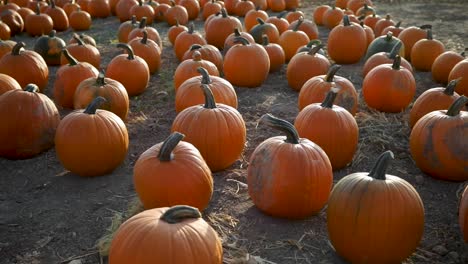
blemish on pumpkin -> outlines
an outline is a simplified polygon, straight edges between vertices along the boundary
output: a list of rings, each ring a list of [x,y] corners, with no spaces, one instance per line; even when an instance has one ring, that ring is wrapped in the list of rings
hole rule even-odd
[[[444,142],[452,156],[464,161],[464,162],[468,163],[468,123],[464,123],[454,127],[450,129],[450,134],[445,135]],[[465,166],[465,171],[467,168]]]
[[[427,159],[432,166],[439,166],[441,165],[440,160],[439,160],[437,155],[434,150],[433,135],[434,123],[428,125],[427,130],[428,130],[428,134],[426,139],[422,139],[425,141],[423,152],[425,159]]]

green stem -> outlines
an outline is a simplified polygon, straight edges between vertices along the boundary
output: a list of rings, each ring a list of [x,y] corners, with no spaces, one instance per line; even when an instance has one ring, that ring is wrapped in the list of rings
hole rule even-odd
[[[346,26],[351,26],[350,21],[348,15],[344,15],[343,18],[343,25]]]
[[[321,107],[328,108],[333,108],[333,105],[338,93],[334,91],[336,90],[334,89],[330,89],[330,90],[327,94],[325,99],[324,100],[321,105]]]
[[[456,79],[455,79],[449,82],[445,89],[444,89],[443,93],[449,96],[453,96],[457,85],[462,78],[461,77]]]
[[[335,64],[331,66],[328,71],[325,78],[325,81],[331,83],[329,82],[333,82],[334,77],[336,73],[341,67],[341,65]]]
[[[323,45],[321,44],[318,45],[314,47],[309,50],[308,55],[315,55],[322,47],[323,49]]]
[[[293,31],[298,31],[300,26],[303,22],[304,21],[304,17],[302,16],[300,16],[297,22],[297,23],[293,29]]]
[[[393,32],[389,31],[390,32],[387,32],[385,39],[385,41],[389,42],[392,41],[393,37]]]
[[[90,114],[88,115],[96,114],[96,111],[103,103],[107,101],[104,97],[100,96],[98,96],[87,106],[83,113]]]
[[[147,23],[147,17],[142,17],[141,21],[140,19],[139,28],[141,29],[145,28]]]
[[[27,84],[25,88],[23,90],[25,91],[34,93],[39,92],[39,87],[35,84],[29,83],[31,84]]]
[[[395,26],[395,28],[400,28],[402,21],[398,21]]]
[[[199,72],[200,73],[202,77],[201,84],[205,84],[207,85],[212,83],[212,81],[208,72],[205,68],[201,67],[199,67],[198,69],[197,67],[197,72]]]
[[[201,49],[204,48],[199,44],[192,44],[190,48],[190,51]]]
[[[145,45],[147,44],[148,36],[147,30],[145,29],[142,30],[143,36],[140,42]]]
[[[263,25],[265,24],[265,21],[259,17],[257,17],[256,20],[258,23],[258,24]]]
[[[185,136],[184,134],[178,132],[174,132],[166,139],[162,145],[158,154],[158,159],[161,161],[170,161],[173,159],[172,154],[173,151],[178,144]]]
[[[372,169],[369,173],[368,176],[369,176],[375,179],[382,180],[386,180],[386,171],[388,167],[389,163],[391,159],[394,159],[394,155],[392,151],[388,150],[381,154],[378,158]]]
[[[462,95],[454,101],[447,111],[446,115],[453,117],[459,115],[461,110],[468,102],[468,97]]]
[[[243,45],[250,45],[250,42],[245,38],[241,36],[237,37],[236,36],[233,40],[234,43],[236,44],[241,43]]]
[[[104,72],[101,71],[101,73],[100,71],[96,80],[96,84],[99,86],[104,86],[106,84],[105,80],[105,76]]]
[[[429,40],[433,40],[433,38],[432,29],[428,29],[427,31],[427,35],[426,39]]]
[[[62,51],[62,53],[65,57],[69,63],[69,66],[74,66],[78,65],[79,62],[70,54],[66,48],[65,47]]]
[[[205,98],[205,103],[204,108],[209,109],[213,109],[217,108],[213,93],[207,84],[202,84],[201,87],[203,91]]]
[[[402,46],[402,42],[400,41],[398,41],[394,46],[390,52],[388,57],[393,60],[395,59],[395,58],[400,52]]]
[[[15,55],[20,55],[20,53],[21,49],[25,47],[27,45],[24,42],[20,41],[21,42],[16,43],[14,47],[12,49],[11,54],[17,56]]]
[[[84,42],[81,38],[80,38],[78,34],[74,33],[73,35],[73,39],[77,42],[77,44],[81,46],[86,44]]]
[[[261,122],[265,123],[269,126],[276,129],[286,133],[286,138],[285,142],[292,144],[299,144],[300,137],[297,131],[293,125],[287,121],[273,116],[274,115],[268,114],[264,114],[259,121],[259,123]]]
[[[125,49],[127,51],[128,55],[127,59],[130,60],[134,60],[135,58],[133,49],[128,44],[124,43],[118,43],[117,46],[119,48]]]
[[[170,224],[174,224],[182,222],[183,220],[190,219],[196,219],[201,218],[201,214],[197,208],[189,206],[183,205],[177,205],[170,208],[166,211],[164,213],[160,218],[162,220]]]
[[[392,69],[397,70],[401,69],[400,68],[401,62],[401,57],[398,55],[396,55],[393,61],[392,68]]]

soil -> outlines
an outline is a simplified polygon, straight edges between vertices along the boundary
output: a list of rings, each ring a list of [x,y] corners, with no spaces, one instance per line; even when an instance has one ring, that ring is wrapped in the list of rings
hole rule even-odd
[[[83,263],[95,263],[106,262],[106,258],[100,256],[96,246],[97,240],[105,234],[114,215],[125,212],[136,196],[132,183],[133,165],[141,153],[153,145],[162,141],[169,135],[172,122],[176,116],[172,80],[173,73],[178,63],[166,35],[168,27],[164,22],[155,25],[163,39],[162,69],[152,76],[150,85],[142,95],[132,98],[130,103],[131,111],[127,124],[130,137],[130,146],[125,162],[109,175],[85,179],[67,171],[60,165],[53,148],[32,159],[12,161],[0,158],[0,263],[67,263],[78,258]],[[239,103],[238,111],[242,114],[247,126],[247,142],[243,156],[228,169],[214,174],[215,189],[209,208],[202,213],[223,238],[225,253],[225,263],[247,263],[247,257],[256,258],[259,263],[345,263],[334,251],[328,239],[325,211],[303,220],[294,221],[274,218],[263,214],[253,205],[242,182],[246,182],[246,169],[251,152],[264,140],[279,134],[261,125],[256,127],[258,119],[267,112],[292,122],[298,113],[297,102],[298,93],[287,86],[284,66],[278,73],[270,74],[263,86],[253,89],[236,87]],[[334,182],[353,172],[368,171],[378,155],[386,150],[392,150],[396,156],[388,172],[403,178],[412,184],[420,194],[425,206],[425,226],[424,235],[419,247],[405,263],[468,263],[468,245],[463,242],[458,224],[457,211],[458,200],[463,183],[436,180],[422,173],[415,165],[409,152],[408,141],[410,130],[407,125],[408,111],[397,114],[378,113],[367,108],[361,96],[361,63],[344,65],[338,74],[351,79],[360,95],[360,108],[356,116],[360,129],[359,148],[352,163],[345,168],[334,173]],[[460,52],[467,46],[468,8],[463,1],[375,1],[378,15],[391,14],[396,21],[403,20],[402,26],[432,24],[435,38],[441,40],[448,50]],[[94,20],[91,30],[84,32],[95,37],[103,58],[102,68],[121,51],[115,47],[118,24],[116,17]],[[418,95],[427,89],[441,85],[432,81],[431,74],[426,72],[415,72]],[[312,19],[312,11],[318,5],[332,1],[303,1],[301,9],[308,19]],[[32,49],[35,39],[23,34],[12,39],[26,42],[28,49]],[[51,67],[50,81],[45,93],[52,97],[52,86],[57,67]],[[319,26],[321,42],[326,43],[329,30]],[[66,40],[70,39],[72,30],[57,34]],[[203,31],[202,20],[196,20],[196,30]],[[61,110],[62,118],[70,111]]]

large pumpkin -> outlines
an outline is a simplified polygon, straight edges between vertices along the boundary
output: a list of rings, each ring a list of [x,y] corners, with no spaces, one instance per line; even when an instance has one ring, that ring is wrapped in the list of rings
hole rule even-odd
[[[109,255],[109,264],[127,264],[131,263],[146,264],[162,263],[167,264],[193,263],[214,264],[221,264],[223,256],[223,249],[221,241],[216,232],[201,216],[200,212],[193,207],[177,205],[170,208],[166,207],[147,210],[132,217],[121,225],[114,236],[111,245]]]
[[[329,239],[338,254],[351,263],[400,263],[408,257],[415,251],[421,240],[424,228],[424,208],[423,203],[417,191],[405,179],[385,173],[389,163],[393,157],[393,153],[388,151],[380,155],[371,172],[359,172],[348,175],[341,179],[334,187],[328,201],[327,216],[327,223]]]
[[[269,138],[256,147],[250,158],[247,174],[248,192],[254,204],[262,211],[272,216],[288,218],[303,218],[315,214],[320,211],[327,202],[333,183],[333,176],[331,164],[325,152],[316,144],[305,138],[300,138],[296,130],[292,124],[267,114],[260,119],[269,126],[284,132],[286,136],[277,136]]]
[[[468,97],[460,96],[450,107],[448,110],[440,110],[431,112],[422,117],[414,126],[410,136],[410,146],[411,154],[418,167],[424,172],[432,177],[444,180],[457,181],[464,181],[468,180],[468,172],[466,169],[468,165],[468,111],[461,111],[468,101]]]
[[[206,85],[201,85],[205,96],[205,104],[193,106],[185,109],[177,115],[172,125],[172,131],[177,131],[186,135],[186,141],[192,143],[201,153],[210,168],[213,172],[222,170],[232,165],[239,157],[243,151],[246,138],[246,129],[244,120],[238,111],[233,107],[222,104],[216,104],[210,88]]]
[[[329,34],[328,45],[328,53],[331,59],[337,63],[344,64],[348,64],[357,63],[365,53],[367,48],[367,39],[366,34],[364,30],[360,25],[355,23],[351,23],[347,15],[343,16],[343,23],[333,28]]]
[[[465,243],[468,243],[468,184],[464,189],[460,200],[459,209],[458,216],[459,214],[459,224],[462,234]]]
[[[210,169],[198,150],[190,143],[182,141],[184,135],[175,131],[164,142],[156,144],[141,154],[135,164],[134,169],[133,180],[135,189],[146,210],[147,209],[184,204],[196,207],[201,211],[207,207],[213,192],[213,181]]]
[[[0,156],[10,159],[23,159],[30,158],[50,148],[54,145],[54,138],[56,130],[60,120],[60,115],[54,103],[46,95],[39,93],[38,87],[34,84],[30,84],[25,87],[24,91],[20,89],[15,89],[7,92],[0,96],[0,136]]]
[[[84,109],[76,110],[64,117],[58,126],[55,138],[55,145],[57,157],[65,168],[71,172],[80,176],[94,176],[103,175],[111,172],[122,163],[126,156],[129,143],[128,133],[124,122],[116,115],[110,111],[97,109],[105,100],[103,97],[97,97]]]

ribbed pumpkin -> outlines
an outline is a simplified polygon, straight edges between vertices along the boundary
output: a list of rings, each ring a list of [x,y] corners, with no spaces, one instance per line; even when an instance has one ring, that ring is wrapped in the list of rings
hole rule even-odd
[[[0,95],[1,95],[11,90],[17,90],[21,89],[21,87],[17,81],[13,78],[8,75],[0,73]]]
[[[203,45],[197,44],[193,44],[190,48],[190,49],[186,51],[182,59],[183,60],[191,59],[192,58],[195,51],[197,51],[201,54],[201,58],[208,61],[212,62],[217,68],[220,73],[222,72],[223,68],[223,56],[219,50],[219,49],[214,46],[209,44]]]
[[[149,70],[151,74],[155,73],[160,69],[161,63],[161,49],[159,45],[154,41],[148,38],[147,30],[143,30],[143,37],[138,37],[134,38],[130,41],[129,41],[128,45],[132,47],[135,55],[139,56],[145,60],[148,65]]]
[[[359,23],[364,30],[365,34],[366,34],[366,38],[367,46],[369,46],[375,38],[375,33],[374,35],[373,29],[366,25],[361,21],[360,23]]]
[[[392,19],[392,18],[388,13],[385,18],[383,18],[376,22],[375,26],[374,27],[374,33],[376,37],[382,35],[382,31],[387,27],[396,25],[395,24],[395,23]]]
[[[332,8],[328,5],[320,5],[315,8],[313,12],[313,20],[316,24],[317,25],[323,25],[323,17],[325,13],[326,12]]]
[[[70,44],[66,47],[69,53],[77,60],[81,62],[87,62],[97,68],[100,68],[101,56],[99,50],[94,46],[90,44],[85,43],[76,33],[73,36],[77,44]],[[60,61],[61,65],[69,64],[67,58],[62,54]]]
[[[448,110],[441,110],[430,112],[417,121],[412,130],[409,141],[410,145],[411,154],[418,167],[425,173],[437,179],[453,181],[464,181],[468,180],[468,172],[466,169],[468,166],[468,150],[467,145],[468,115],[468,111],[461,111],[468,102],[468,97],[460,96],[450,107]]]
[[[432,78],[437,82],[444,84],[448,83],[448,78],[450,73],[454,66],[465,58],[465,52],[468,51],[468,47],[465,51],[459,54],[459,53],[452,51],[447,51],[439,55],[434,61],[431,68]]]
[[[186,135],[186,141],[192,143],[200,152],[210,168],[214,172],[225,169],[233,164],[239,157],[243,151],[246,138],[246,129],[244,121],[239,112],[233,107],[222,104],[216,104],[210,88],[206,85],[201,85],[205,96],[205,104],[190,107],[185,109],[177,115],[172,125],[172,132],[177,131]]]
[[[223,257],[223,250],[222,243],[216,232],[202,217],[198,209],[193,207],[177,205],[170,208],[166,207],[146,210],[132,217],[121,225],[114,236],[111,245],[109,255],[109,262],[113,264],[126,264],[130,263],[147,264],[152,264],[156,261],[167,264],[192,263],[215,264],[221,264]]]
[[[383,64],[393,63],[394,59],[395,59],[396,55],[399,55],[401,50],[402,45],[403,45],[401,41],[397,41],[389,53],[384,51],[376,53],[369,57],[366,61],[363,67],[363,77],[365,77],[369,71],[376,67],[377,66]],[[401,66],[407,69],[412,72],[413,71],[412,66],[407,60],[402,57],[401,58]]]
[[[344,167],[351,162],[356,151],[358,144],[359,130],[355,118],[346,109],[339,106],[334,105],[334,101],[338,93],[339,89],[332,86],[325,99],[321,104],[317,103],[310,104],[301,110],[295,120],[294,124],[300,136],[308,139],[320,146],[325,152],[330,160],[333,170],[338,170]]]
[[[133,15],[130,20],[124,22],[120,24],[117,34],[118,34],[118,41],[122,43],[127,43],[128,41],[128,36],[130,32],[134,29],[139,27],[139,21],[137,21],[136,16]]]
[[[458,214],[459,216],[459,225],[461,230],[462,236],[466,244],[467,242],[468,244],[468,184],[464,189],[464,190],[460,199]]]
[[[364,58],[366,61],[373,55],[380,52],[391,52],[394,47],[397,43],[402,43],[399,49],[398,55],[403,56],[404,56],[405,52],[405,48],[402,42],[398,38],[394,37],[392,32],[388,32],[386,35],[375,38],[368,46],[366,54]]]
[[[146,22],[149,26],[153,23],[154,13],[154,8],[144,3],[143,0],[138,0],[138,4],[131,7],[130,10],[130,15],[132,16],[136,16],[137,21],[138,20],[142,20],[143,17],[146,17]]]
[[[30,158],[52,147],[54,143],[55,132],[60,120],[60,115],[54,103],[46,95],[39,93],[38,87],[33,84],[27,84],[24,90],[16,89],[7,92],[0,96],[0,127],[0,157],[11,159],[25,159]]]
[[[456,92],[462,95],[468,96],[468,59],[464,59],[456,64],[450,72],[448,79],[450,81],[455,79],[462,78],[459,82],[456,88]],[[0,62],[1,64],[1,59]]]
[[[88,4],[87,9],[88,13],[92,16],[90,17],[99,18],[106,18],[111,15],[111,9],[108,0],[91,0]]]
[[[261,44],[263,41],[263,35],[267,35],[270,41],[270,42],[277,43],[279,40],[279,36],[280,38],[279,32],[276,27],[276,26],[270,23],[266,23],[263,19],[257,17],[257,22],[259,23],[252,27],[252,28],[249,32],[252,36],[254,39],[256,43]]]
[[[270,65],[269,56],[265,49],[260,45],[255,43],[251,44],[244,37],[238,37],[235,41],[236,43],[240,43],[240,45],[236,45],[230,48],[226,54],[224,60],[223,68],[224,72],[224,77],[232,84],[236,86],[247,87],[252,88],[261,86],[268,76]]]
[[[143,93],[148,85],[150,77],[150,74],[148,65],[143,58],[135,55],[132,48],[128,45],[124,43],[118,43],[117,47],[125,50],[127,54],[122,54],[115,57],[108,64],[106,73],[109,78],[116,80],[123,84],[128,93],[129,96],[134,96]]]
[[[48,82],[49,70],[45,61],[37,52],[23,49],[27,45],[23,42],[17,42],[10,53],[4,55],[0,60],[0,73],[3,73],[12,77],[19,83],[21,87],[25,87],[27,84],[34,83],[42,90],[46,88]]]
[[[267,18],[268,18],[268,14],[265,11],[261,10],[259,6],[256,6],[256,8],[248,11],[245,16],[244,21],[244,27],[245,31],[249,32],[251,29],[259,23],[257,19],[258,18],[260,18],[264,23]]]
[[[154,11],[155,11],[154,21],[160,22],[164,22],[166,20],[164,15],[169,8],[171,8],[172,7],[168,4],[159,2],[161,3],[156,7]],[[176,18],[176,24],[178,20]]]
[[[278,43],[283,49],[285,53],[285,58],[287,63],[295,55],[298,48],[302,46],[307,44],[310,40],[305,32],[298,30],[303,20],[303,17],[301,17],[296,25],[293,29],[289,29],[283,32],[280,36]]]
[[[43,35],[37,39],[34,45],[34,51],[40,54],[48,65],[60,65],[60,59],[62,50],[66,45],[65,41],[59,37],[56,36],[56,31],[52,30],[48,35]]]
[[[198,44],[203,45],[207,44],[207,42],[203,36],[198,32],[194,30],[194,26],[192,22],[189,24],[188,31],[181,32],[176,38],[174,44],[174,51],[176,56],[179,61],[182,61],[183,56],[188,49],[194,44]]]
[[[276,43],[270,43],[268,37],[269,36],[264,35],[263,37],[263,41],[262,45],[265,49],[268,54],[270,62],[270,67],[269,72],[271,73],[272,72],[279,71],[285,63],[285,55],[284,51],[280,45]]]
[[[343,23],[333,28],[329,34],[328,43],[328,53],[331,59],[337,63],[344,64],[348,64],[357,63],[365,53],[367,48],[367,41],[366,34],[364,30],[359,24],[351,23],[350,22],[346,14],[343,18]]]
[[[424,226],[424,205],[418,193],[411,184],[401,178],[386,173],[389,162],[393,157],[392,151],[385,151],[379,158],[370,172],[359,172],[348,175],[341,179],[334,187],[328,200],[327,215],[327,221],[328,235],[331,243],[338,254],[350,263],[400,263],[412,254],[419,244],[423,234]]]
[[[284,120],[266,114],[260,119],[263,123],[286,134],[286,136],[277,136],[267,139],[256,147],[250,158],[247,173],[247,182],[249,195],[256,207],[265,213],[276,217],[293,218],[304,218],[319,212],[327,202],[333,183],[333,176],[331,164],[325,152],[315,143],[305,138],[300,138],[296,130],[292,124]]]
[[[199,152],[191,143],[181,141],[185,136],[178,132],[174,132],[164,141],[153,146],[141,154],[135,164],[133,172],[133,180],[135,189],[146,210],[149,209],[184,204],[196,207],[201,211],[207,207],[213,192],[213,181],[210,169]]]
[[[323,55],[319,54],[318,51],[324,46],[318,45],[306,52],[301,52],[294,55],[290,61],[287,66],[287,70],[286,75],[289,86],[296,91],[300,91],[305,82],[306,82],[313,77],[326,74],[328,71],[331,65],[327,58]]]
[[[147,38],[152,40],[157,43],[161,50],[163,49],[162,40],[157,29],[153,27],[147,26],[146,17],[143,17],[140,22],[138,27],[133,29],[128,35],[128,41],[130,41],[135,38],[139,37],[143,37],[143,31],[147,31]]]
[[[416,91],[416,84],[413,74],[408,70],[400,66],[401,57],[397,55],[394,60],[393,64],[382,64],[372,69],[366,76],[363,81],[362,90],[363,96],[365,101],[369,107],[376,109],[380,111],[393,113],[403,111],[410,103],[412,101]]]
[[[117,115],[124,121],[126,120],[129,109],[129,101],[128,94],[123,85],[119,82],[110,78],[106,78],[104,73],[100,72],[97,78],[93,77],[83,80],[76,89],[73,99],[73,103],[74,109],[83,109],[92,102],[95,98],[100,96],[107,100],[100,105],[101,109],[110,111]]]
[[[217,16],[213,18],[208,22],[207,21],[205,30],[206,34],[206,39],[207,43],[215,46],[220,49],[223,49],[225,41],[228,36],[234,32],[234,29],[238,28],[240,31],[242,28],[242,24],[239,19],[233,16],[229,16],[224,7],[221,11],[221,16]]]
[[[271,16],[266,19],[265,22],[270,23],[276,26],[279,32],[280,36],[284,31],[288,30],[289,24],[289,23],[284,17],[287,13],[287,11],[283,11],[275,16]]]
[[[447,110],[459,96],[455,91],[457,85],[460,79],[456,79],[451,81],[445,88],[441,87],[432,88],[425,91],[418,97],[414,103],[410,112],[409,122],[409,126],[412,128],[420,118],[429,113],[433,111],[440,110]]]
[[[343,19],[344,13],[343,9],[336,7],[332,6],[332,8],[324,12],[322,19],[323,24],[326,28],[331,29],[332,29],[338,25],[340,24],[340,23]]]
[[[185,60],[177,66],[174,75],[174,85],[176,92],[182,83],[192,77],[200,75],[198,68],[201,67],[205,68],[211,76],[212,75],[219,76],[219,72],[216,66],[212,62],[202,59],[200,52],[196,51],[193,54],[193,58],[189,60]]]
[[[68,108],[72,109],[74,107],[73,102],[75,92],[78,86],[82,81],[92,77],[97,77],[99,73],[97,69],[92,65],[86,62],[78,62],[72,55],[68,53],[67,49],[63,49],[62,53],[65,56],[69,63],[67,65],[63,65],[57,70],[56,75],[56,79],[53,88],[54,100],[56,104],[64,108]]]
[[[90,29],[92,23],[92,19],[89,13],[85,11],[80,8],[76,9],[78,10],[72,12],[70,15],[69,20],[70,26],[73,30],[78,31],[82,31]],[[121,0],[121,2],[126,1],[128,0]]]
[[[50,5],[45,9],[44,13],[49,15],[51,18],[53,22],[53,29],[57,30],[58,31],[63,31],[67,30],[69,26],[69,22],[68,17],[64,10],[60,7],[55,5],[55,1],[53,0],[49,0]],[[49,32],[45,32],[43,33],[47,33]]]
[[[400,33],[398,37],[403,43],[405,47],[405,56],[404,56],[409,62],[411,59],[411,54],[412,48],[416,42],[420,40],[425,38],[427,35],[426,31],[427,29],[431,29],[433,27],[430,25],[423,25],[419,27],[413,26],[411,26],[406,28]]]
[[[428,28],[426,38],[418,41],[413,45],[411,52],[411,62],[415,69],[421,71],[430,71],[433,63],[437,57],[445,51],[444,44],[438,40],[432,38],[432,30]]]
[[[173,46],[175,44],[175,40],[179,34],[183,32],[188,31],[188,29],[186,26],[182,25],[179,24],[177,20],[176,23],[176,25],[171,26],[168,31],[167,33],[168,39]]]
[[[204,103],[205,99],[204,93],[199,87],[202,85],[208,85],[212,91],[215,101],[222,104],[228,105],[234,108],[238,107],[237,97],[236,93],[232,85],[224,79],[218,76],[210,75],[208,71],[202,67],[201,67],[196,70],[202,75],[192,77],[183,82],[176,92],[175,103],[176,112],[180,112],[188,107]]]
[[[16,44],[16,42],[11,40],[4,40],[0,39],[0,59],[6,54],[12,53],[11,52],[13,48]]]
[[[171,3],[171,7],[164,13],[165,20],[169,26],[175,25],[177,22],[184,25],[188,23],[189,19],[189,15],[186,8],[183,6],[175,3],[175,1],[171,0],[170,3]]]
[[[40,36],[44,34],[48,34],[53,28],[53,22],[52,18],[48,15],[40,12],[39,4],[37,4],[36,7],[36,13],[31,15],[27,16],[25,21],[24,24],[28,34],[31,36]]]
[[[209,2],[208,0],[202,8],[202,19],[205,21],[209,16],[217,13],[220,12],[223,7],[223,4],[220,3],[220,1],[210,0]]]
[[[76,110],[64,117],[57,128],[55,136],[55,147],[57,156],[64,168],[75,174],[85,177],[98,176],[110,173],[125,160],[129,143],[128,133],[124,122],[116,115],[110,111],[97,109],[105,100],[103,97],[97,97],[84,109]]]

